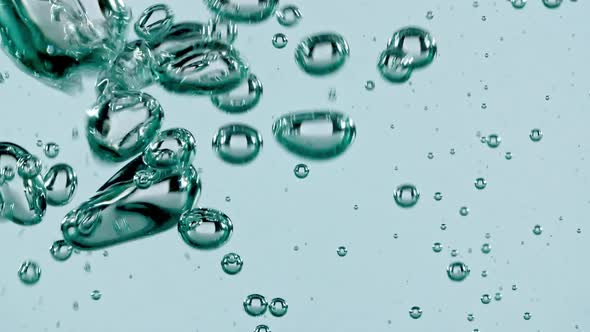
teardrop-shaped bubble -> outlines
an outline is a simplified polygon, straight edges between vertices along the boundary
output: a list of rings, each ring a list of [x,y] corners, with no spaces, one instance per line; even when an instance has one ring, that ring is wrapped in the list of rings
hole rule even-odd
[[[229,124],[219,129],[214,137],[213,136],[212,145],[214,150],[221,159],[232,164],[243,164],[248,163],[255,159],[262,148],[263,144],[262,136],[258,132],[257,130],[249,126],[242,124]]]
[[[292,153],[305,157],[315,159],[326,159],[335,157],[341,154],[351,145],[356,135],[356,127],[352,119],[344,114],[338,112],[321,110],[319,111],[307,111],[291,113],[283,116],[276,120],[273,125],[272,130],[275,137],[280,144]]]
[[[331,73],[337,70],[343,66],[349,56],[349,46],[343,37],[336,33],[320,33],[308,37],[299,43],[295,51],[295,59],[300,68],[310,75],[323,75]]]
[[[199,208],[185,212],[181,217],[178,227],[178,231],[185,243],[197,249],[214,249],[219,247],[226,243],[231,236],[233,229],[233,225],[231,219],[221,211],[209,208]]]
[[[409,26],[401,29],[395,32],[388,42],[387,49],[391,49],[392,48],[404,51],[405,57],[404,63],[413,68],[417,68],[425,66],[431,63],[435,56],[437,51],[436,42],[429,32],[419,27]],[[409,44],[414,44],[414,40],[419,43],[419,50],[415,51],[410,49]]]
[[[261,316],[266,312],[268,307],[268,303],[264,296],[259,294],[249,294],[243,302],[243,306],[246,313],[251,316]]]
[[[72,167],[66,164],[56,164],[49,169],[44,178],[44,182],[47,194],[47,202],[49,205],[60,206],[67,204],[72,200],[77,187],[77,177]]]
[[[226,93],[213,95],[211,96],[211,100],[214,106],[223,111],[230,113],[243,113],[255,107],[259,102],[263,93],[263,87],[261,82],[254,74],[250,73],[247,79],[243,81],[240,85],[233,90]]]
[[[38,173],[34,176],[24,177],[20,174],[28,173],[30,176],[30,170],[34,169],[33,174],[37,169],[37,162],[30,163],[24,161],[38,161],[38,158],[31,158],[29,153],[23,148],[15,144],[6,142],[0,142],[0,168],[5,173],[10,169],[12,180],[5,179],[8,175],[4,173],[5,181],[0,187],[0,216],[21,225],[33,225],[41,222],[46,210],[46,192],[42,177]],[[19,169],[19,163],[21,167],[19,171],[15,172],[14,170]],[[28,165],[27,170],[23,169],[25,165]],[[18,178],[14,173],[19,173]]]
[[[192,164],[196,154],[196,140],[190,131],[182,128],[172,128],[160,132],[147,147],[144,152],[143,157],[144,163],[149,166],[156,169],[183,169]]]
[[[148,44],[143,40],[136,40],[126,44],[106,69],[99,73],[96,85],[96,91],[98,96],[105,95],[109,95],[117,91],[123,91],[130,90],[139,91],[151,85],[155,80],[155,74],[153,70],[154,64],[154,58]]]
[[[158,133],[164,115],[160,104],[151,96],[145,93],[133,91],[117,91],[110,97],[99,102],[88,114],[87,137],[91,148],[101,158],[114,161],[122,161],[128,159],[141,152]]]
[[[134,25],[135,31],[140,38],[142,38],[148,42],[152,42],[160,38],[169,31],[172,26],[174,19],[174,14],[171,8],[165,4],[154,4],[144,10]]]
[[[420,194],[418,190],[414,185],[410,184],[402,184],[395,189],[394,195],[394,199],[397,205],[403,208],[408,208],[412,207],[417,204],[420,197]]]
[[[181,216],[185,211],[190,210],[197,200],[201,190],[201,182],[197,172],[192,166],[181,168],[168,169],[159,171],[157,177],[149,188],[141,189],[136,186],[133,180],[135,174],[149,167],[142,161],[142,156],[138,156],[120,170],[100,188],[94,196],[66,215],[62,223],[61,228],[65,240],[73,246],[79,249],[93,250],[122,243],[158,233],[174,227],[179,221]]]
[[[205,3],[210,10],[220,16],[237,22],[246,23],[257,23],[262,21],[273,15],[279,0],[263,0],[254,2],[246,0],[204,0]]]
[[[237,87],[249,74],[248,66],[235,49],[227,43],[217,40],[206,40],[196,42],[193,46],[180,50],[172,54],[158,65],[159,83],[168,90],[173,92],[203,95],[217,94],[229,91]]]
[[[470,270],[468,266],[462,262],[452,262],[447,268],[447,274],[450,280],[458,282],[462,281],[467,278],[467,277],[470,273]]]
[[[51,1],[3,1],[0,7],[0,33],[4,50],[18,65],[33,76],[53,86],[66,89],[80,88],[81,82],[78,71],[81,67],[90,65],[95,66],[100,65],[109,58],[124,40],[124,31],[131,13],[122,0],[110,1],[89,1],[65,0],[53,0]]]
[[[382,77],[386,80],[393,83],[402,83],[408,80],[411,76],[413,70],[411,66],[408,65],[406,54],[403,50],[396,48],[388,48],[380,54],[377,65],[378,70]]]
[[[64,240],[56,240],[52,245],[49,250],[53,258],[58,261],[64,261],[66,260],[72,255],[73,251],[73,247]]]
[[[286,5],[276,12],[277,19],[280,25],[287,27],[290,27],[298,24],[302,17],[301,11],[299,9],[296,5]]]

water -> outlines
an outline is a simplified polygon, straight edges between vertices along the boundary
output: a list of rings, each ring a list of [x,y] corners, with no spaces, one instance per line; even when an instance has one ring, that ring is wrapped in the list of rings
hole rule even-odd
[[[350,51],[348,45],[343,36],[336,33],[322,33],[308,36],[298,44],[295,53],[296,62],[303,71],[309,74],[318,76],[330,74],[342,68],[349,56]]]
[[[395,201],[398,206],[404,208],[408,208],[412,207],[417,204],[420,197],[420,194],[418,190],[414,185],[410,184],[404,184],[397,187],[394,192],[393,196]]]
[[[73,198],[78,185],[77,175],[71,166],[67,164],[54,164],[47,172],[44,177],[44,184],[46,189],[47,203],[54,206],[62,206],[68,204]]]
[[[268,306],[268,309],[271,314],[276,317],[281,317],[287,314],[288,309],[288,305],[286,301],[284,299],[280,298],[273,298],[270,302]]]
[[[251,316],[260,316],[266,313],[268,307],[268,303],[263,295],[257,294],[252,294],[247,296],[243,303],[243,306],[246,313]]]
[[[18,270],[18,276],[20,280],[23,284],[30,285],[36,284],[40,280],[41,274],[41,269],[37,263],[28,259],[27,261],[23,262]]]
[[[224,255],[221,261],[221,266],[223,271],[228,274],[230,275],[234,275],[239,273],[242,269],[243,265],[243,261],[239,254],[233,253],[229,253],[225,255]]]
[[[225,244],[229,239],[233,231],[233,224],[230,218],[222,212],[211,208],[199,208],[187,211],[182,215],[178,224],[178,231],[184,241],[190,246],[199,249],[215,249]]]

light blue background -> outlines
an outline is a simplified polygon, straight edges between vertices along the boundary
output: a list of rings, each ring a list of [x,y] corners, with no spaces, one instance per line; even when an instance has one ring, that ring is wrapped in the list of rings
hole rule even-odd
[[[47,87],[18,70],[5,54],[0,55],[0,71],[8,71],[11,77],[0,85],[0,139],[17,143],[41,157],[43,151],[34,145],[38,139],[60,143],[60,156],[45,163],[69,162],[79,174],[79,188],[72,204],[62,208],[50,207],[42,224],[26,228],[5,221],[0,224],[0,331],[250,331],[263,322],[275,332],[324,331],[500,331],[588,331],[590,323],[588,247],[590,200],[589,192],[590,56],[590,3],[566,1],[557,11],[544,8],[540,0],[530,0],[524,10],[514,10],[508,1],[480,1],[476,9],[470,1],[378,1],[296,0],[304,17],[298,26],[284,29],[273,18],[259,25],[239,26],[237,46],[264,85],[264,95],[257,109],[243,115],[229,115],[214,109],[208,98],[172,95],[155,86],[147,90],[160,101],[165,111],[164,128],[181,126],[193,131],[199,144],[195,166],[202,168],[203,192],[199,205],[221,209],[234,220],[235,232],[229,243],[216,251],[197,251],[186,246],[175,231],[108,249],[108,258],[100,252],[78,254],[62,264],[51,259],[47,248],[60,237],[59,223],[66,212],[91,196],[121,165],[106,164],[93,158],[84,136],[85,112],[94,101],[93,80],[87,80],[85,93],[72,97]],[[308,162],[286,152],[274,140],[270,129],[273,119],[289,111],[328,108],[348,113],[357,123],[358,137],[349,150],[336,160]],[[397,85],[384,82],[375,70],[376,60],[394,31],[411,23],[429,29],[439,44],[439,55],[431,65],[414,73],[409,83]],[[340,72],[321,78],[307,76],[295,65],[293,53],[295,44],[310,33],[336,30],[348,40],[352,56]],[[224,163],[211,152],[210,141],[216,129],[230,122],[243,122],[258,128],[266,141],[259,157],[248,166],[234,167]],[[242,300],[250,293],[287,299],[290,311],[284,318],[250,318],[242,309]],[[417,185],[422,195],[416,208],[399,209],[391,198],[396,185],[408,182]],[[179,20],[205,21],[209,15],[201,1],[169,1]],[[23,286],[15,274],[24,259],[38,260],[43,270],[41,281],[32,287]],[[463,283],[452,283],[444,273],[455,248],[473,272]],[[219,264],[221,257],[232,250],[244,258],[244,269],[237,276],[224,275]],[[501,146],[493,150],[478,141],[477,132],[500,134]],[[293,176],[293,166],[304,161],[310,166],[310,176],[302,181]],[[277,31],[288,35],[289,45],[278,51],[270,41]],[[503,299],[483,306],[479,296],[496,292],[503,286]],[[540,143],[531,142],[527,134],[537,126],[545,135]],[[411,320],[407,310],[416,304],[423,309],[422,319]],[[129,0],[135,16],[152,2]],[[477,191],[472,182],[481,175],[489,181],[486,190]],[[345,245],[350,252],[342,259],[335,254],[338,246]],[[445,249],[436,255],[431,248],[434,241],[443,242]],[[493,252],[483,256],[479,247],[489,240]],[[536,223],[543,225],[543,234],[535,237],[531,230]],[[471,210],[468,217],[459,217],[459,208],[465,204]],[[95,288],[104,294],[98,302],[89,297]],[[375,79],[375,91],[365,91],[364,83]],[[337,101],[328,101],[329,89],[337,90]],[[79,128],[81,137],[72,141],[71,129]],[[431,197],[438,190],[445,196],[439,203]],[[533,313],[530,322],[521,318],[526,311]],[[466,321],[468,312],[475,313],[475,322]],[[82,268],[87,261],[93,268],[89,274]],[[505,151],[512,151],[513,160],[504,159]],[[72,302],[79,301],[79,311],[72,310]],[[435,17],[430,21],[425,16],[430,9]],[[479,276],[485,268],[488,278]]]

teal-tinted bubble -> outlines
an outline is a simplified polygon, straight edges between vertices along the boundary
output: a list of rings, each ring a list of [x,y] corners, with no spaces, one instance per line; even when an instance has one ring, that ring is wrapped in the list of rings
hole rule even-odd
[[[238,31],[237,24],[230,20],[225,19],[220,16],[215,16],[208,21],[207,32],[207,36],[211,39],[220,40],[230,44],[234,42],[238,35]]]
[[[238,273],[242,270],[243,265],[243,261],[239,254],[233,253],[229,253],[225,255],[224,255],[221,261],[222,270],[226,273],[230,275],[234,275]]]
[[[470,269],[469,268],[465,263],[461,262],[452,262],[447,268],[447,274],[450,280],[458,282],[462,281],[466,279],[470,273]]]
[[[408,208],[412,207],[417,204],[420,196],[419,192],[415,186],[411,184],[404,184],[397,187],[395,191],[393,196],[395,201],[398,206],[404,208]]]
[[[252,294],[247,296],[243,303],[243,306],[246,313],[251,316],[260,316],[264,314],[267,310],[268,304],[264,296],[257,294]]]
[[[140,16],[134,25],[135,31],[139,37],[144,39],[149,42],[156,41],[169,31],[172,26],[174,18],[174,14],[171,8],[165,4],[155,4],[145,9]]]
[[[224,18],[243,23],[257,23],[265,20],[274,14],[277,5],[280,0],[274,0],[256,1],[254,5],[252,1],[240,0],[204,0],[207,7],[216,14]]]
[[[141,171],[149,168],[143,161],[142,157],[138,156],[122,168],[101,187],[93,197],[68,213],[62,222],[61,229],[65,240],[77,249],[95,250],[152,235],[169,229],[177,225],[182,214],[191,208],[196,202],[201,190],[201,182],[197,172],[192,166],[188,165],[183,168],[172,168],[163,170],[158,174],[158,178],[146,189],[139,189],[134,182],[134,175]]]
[[[419,319],[422,315],[422,309],[418,306],[414,306],[409,310],[409,314],[411,318],[415,319]]]
[[[543,134],[541,130],[537,128],[533,129],[532,129],[529,135],[530,139],[534,142],[538,142],[543,138]]]
[[[545,7],[546,7],[550,9],[554,9],[558,8],[562,4],[563,0],[542,0]]]
[[[192,163],[196,154],[196,140],[190,131],[182,128],[172,128],[160,132],[145,149],[142,157],[145,164],[150,167],[156,169],[183,169],[189,167]]]
[[[281,49],[287,46],[288,42],[288,39],[286,35],[282,33],[277,33],[273,36],[272,41],[272,43],[275,48],[280,49]]]
[[[54,206],[61,206],[65,205],[71,201],[77,188],[78,181],[77,176],[72,167],[66,164],[56,164],[49,169],[44,178],[44,183],[47,194],[47,203]]]
[[[215,249],[225,244],[229,239],[233,231],[233,224],[230,218],[222,212],[211,208],[198,208],[187,211],[182,215],[178,224],[178,231],[184,241],[192,247],[199,249]]]
[[[261,324],[255,327],[254,332],[271,332],[271,330],[268,326],[264,324]]]
[[[93,290],[90,295],[91,299],[95,301],[97,301],[101,299],[102,295],[102,293],[98,290]]]
[[[486,185],[487,187],[487,182],[485,178],[480,177],[475,180],[474,184],[476,188],[476,189],[481,190],[485,189]]]
[[[288,305],[286,301],[284,299],[280,298],[273,298],[270,302],[268,307],[269,311],[273,316],[277,317],[281,317],[285,315],[287,313],[288,309]]]
[[[489,304],[491,301],[491,296],[488,294],[483,294],[480,299],[480,301],[484,304]]]
[[[87,135],[89,144],[96,155],[103,159],[115,161],[121,161],[126,160],[143,151],[148,144],[152,141],[160,129],[162,120],[164,116],[161,106],[152,96],[145,93],[133,91],[117,91],[108,98],[99,101],[93,109],[88,112]]]
[[[70,245],[64,240],[56,240],[52,245],[49,250],[52,257],[57,261],[64,261],[71,257],[73,251],[73,247]]]
[[[309,167],[305,164],[297,164],[294,168],[293,172],[297,178],[302,179],[306,178],[309,174]],[[359,207],[355,205],[355,209],[357,209]]]
[[[257,130],[249,126],[242,124],[230,124],[219,129],[213,138],[212,143],[213,149],[222,160],[232,164],[245,164],[250,162],[256,158],[262,148],[263,144],[262,136],[258,132]]]
[[[487,142],[487,145],[491,148],[496,148],[500,145],[501,141],[501,137],[499,135],[495,134],[489,134],[487,138],[483,138],[481,139],[486,139],[482,142]]]
[[[228,113],[242,113],[252,109],[259,103],[263,93],[263,87],[261,82],[254,74],[250,73],[247,79],[243,81],[240,85],[233,90],[225,93],[213,95],[211,97],[212,104],[219,109]]]
[[[511,0],[511,2],[512,6],[516,9],[521,9],[525,7],[527,2],[527,0]]]
[[[197,95],[207,95],[223,93],[235,89],[244,80],[248,77],[249,71],[247,64],[230,44],[217,40],[202,40],[193,43],[192,46],[172,52],[168,56],[158,63],[157,69],[159,82],[166,89],[173,92]]]
[[[44,153],[46,157],[50,158],[54,158],[58,156],[60,149],[59,145],[53,142],[48,142],[44,147]]]
[[[295,26],[299,23],[302,18],[302,15],[300,10],[297,6],[293,5],[284,5],[280,10],[276,11],[276,16],[278,21],[280,25],[287,27]]]
[[[41,274],[41,270],[39,266],[36,262],[30,260],[26,260],[28,261],[23,262],[20,267],[18,271],[18,276],[22,283],[28,285],[32,285],[36,283],[40,280]]]
[[[377,68],[382,77],[386,80],[393,83],[402,83],[407,81],[411,76],[413,69],[409,64],[406,53],[402,49],[394,48],[388,48],[381,53],[377,62]]]
[[[300,156],[312,159],[327,159],[335,157],[343,153],[352,143],[356,135],[356,127],[352,119],[342,113],[330,111],[311,111],[307,112],[298,112],[285,115],[276,120],[273,124],[272,130],[275,137],[280,144],[289,151]]]
[[[407,66],[414,68],[419,68],[430,64],[433,60],[437,52],[437,46],[435,41],[431,34],[423,28],[412,26],[407,26],[395,32],[388,42],[387,49],[396,49],[404,51],[405,55],[402,62]],[[411,43],[412,40],[417,40],[420,46],[419,52],[415,53],[408,49],[405,44],[407,43]]]
[[[344,64],[349,56],[349,47],[346,41],[340,34],[334,33],[320,33],[308,37],[299,43],[295,51],[295,58],[296,62],[302,70],[311,75],[324,75],[332,73],[341,68]],[[325,48],[330,48],[330,52],[322,52]]]
[[[42,167],[41,161],[33,155],[27,154],[18,159],[17,164],[17,171],[18,175],[24,179],[28,179],[37,177],[40,174]]]

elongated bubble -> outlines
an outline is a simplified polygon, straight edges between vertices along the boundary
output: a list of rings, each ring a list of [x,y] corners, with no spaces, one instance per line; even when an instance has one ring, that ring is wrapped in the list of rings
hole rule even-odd
[[[213,148],[221,159],[232,164],[245,164],[255,159],[262,148],[263,141],[261,136],[255,128],[242,124],[231,124],[220,128],[214,137],[212,143]]]
[[[246,63],[232,46],[219,40],[207,40],[196,42],[190,47],[171,53],[167,58],[160,62],[158,67],[159,83],[168,90],[174,92],[201,95],[217,94],[229,91],[237,87],[249,75],[248,67]]]
[[[114,161],[122,161],[130,158],[142,151],[156,135],[160,129],[163,113],[159,103],[151,96],[145,93],[133,91],[117,91],[110,97],[100,101],[89,113],[87,129],[87,137],[91,148],[101,158]]]
[[[274,122],[272,129],[274,136],[281,145],[294,154],[313,159],[326,159],[335,157],[341,154],[351,145],[356,135],[356,127],[352,119],[341,113],[333,111],[307,111],[292,113],[282,116]]]
[[[334,72],[343,66],[349,56],[349,46],[343,37],[336,33],[320,33],[308,37],[299,43],[295,51],[295,60],[302,70],[311,75],[325,75]]]
[[[38,159],[29,154],[25,149],[15,144],[6,142],[0,142],[0,169],[3,170],[4,183],[0,186],[0,216],[21,225],[33,225],[41,222],[46,210],[46,192],[42,177],[39,175],[40,167],[38,163]],[[27,175],[24,178],[21,174]]]
[[[133,179],[135,174],[148,168],[143,161],[142,156],[138,156],[121,169],[98,190],[95,196],[68,213],[62,222],[61,229],[65,240],[73,246],[80,249],[92,250],[122,243],[161,232],[174,227],[178,222],[182,214],[194,205],[201,191],[201,184],[200,179],[194,167],[177,168],[158,171],[157,177],[149,187],[145,189],[137,187]]]
[[[53,86],[70,90],[80,86],[80,79],[77,73],[79,67],[100,65],[113,56],[114,50],[118,49],[124,39],[123,35],[130,16],[130,11],[121,0],[112,1],[80,0],[53,0],[49,1],[29,0],[20,1],[2,1],[0,8],[0,34],[4,50],[18,65],[33,76]]]
[[[72,199],[76,190],[78,182],[76,174],[71,166],[66,164],[56,164],[49,169],[44,178],[44,183],[47,194],[47,202],[49,205],[60,206],[64,205],[70,202]]]
[[[148,42],[156,41],[169,31],[173,24],[174,16],[172,9],[165,4],[155,4],[145,9],[140,16],[134,25],[135,31],[140,38],[142,38]]]
[[[275,12],[279,0],[271,0],[257,1],[256,4],[252,4],[252,1],[242,0],[204,0],[205,3],[210,10],[220,16],[237,22],[248,23],[257,23],[267,19]]]
[[[242,84],[231,91],[226,93],[214,95],[211,96],[211,100],[214,106],[215,106],[219,109],[229,113],[243,113],[255,107],[259,102],[263,93],[263,87],[261,82],[254,74],[250,73],[247,79],[242,82]]]

